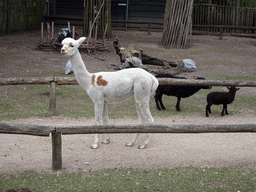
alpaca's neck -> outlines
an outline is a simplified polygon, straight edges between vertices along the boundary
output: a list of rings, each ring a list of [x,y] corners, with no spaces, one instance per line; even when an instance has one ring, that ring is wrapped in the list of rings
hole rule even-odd
[[[88,89],[91,83],[91,75],[87,70],[85,66],[81,56],[78,50],[74,55],[70,56],[70,58],[69,58],[73,66],[74,70],[74,74],[79,85],[85,89],[86,90]]]

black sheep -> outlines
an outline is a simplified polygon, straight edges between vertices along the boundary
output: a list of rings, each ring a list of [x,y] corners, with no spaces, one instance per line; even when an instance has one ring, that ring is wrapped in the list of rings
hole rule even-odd
[[[192,86],[174,85],[159,85],[157,89],[155,94],[155,98],[156,106],[158,110],[161,110],[161,107],[164,111],[166,109],[163,104],[162,99],[163,94],[170,96],[174,96],[177,97],[177,101],[176,108],[177,111],[181,111],[180,106],[181,97],[182,98],[186,98],[192,95],[197,92],[201,89],[211,89],[211,86]],[[158,78],[169,78],[186,79],[188,79],[184,77],[180,77],[169,74],[168,73],[164,74],[162,74],[162,73],[155,76]],[[198,77],[197,80],[204,80],[206,79],[202,77]],[[160,107],[159,105],[160,103]]]
[[[235,87],[236,86],[230,86],[232,87],[227,87],[229,90],[229,92],[212,92],[207,95],[207,101],[206,112],[206,116],[209,117],[208,112],[211,113],[211,111],[210,107],[214,104],[216,105],[223,104],[223,109],[221,113],[222,116],[224,116],[224,110],[227,116],[228,115],[227,106],[227,104],[229,104],[233,102],[235,98],[236,91],[240,89]]]

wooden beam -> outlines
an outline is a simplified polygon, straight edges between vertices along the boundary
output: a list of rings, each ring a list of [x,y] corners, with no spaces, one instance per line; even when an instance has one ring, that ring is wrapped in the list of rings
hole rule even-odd
[[[7,123],[0,122],[0,133],[17,134],[31,135],[40,136],[49,136],[50,133],[54,131],[55,131],[55,127],[53,126],[40,125],[26,124]]]
[[[183,124],[177,125],[163,125],[154,124],[150,125],[113,125],[101,126],[97,125],[85,126],[56,126],[56,132],[62,132],[62,134],[96,134],[94,133],[102,134],[109,133],[113,134],[120,133],[225,133],[230,132],[234,133],[235,132],[256,132],[256,124],[242,124],[232,125],[234,124],[227,125],[205,124],[195,124],[181,125]]]
[[[4,123],[0,123],[0,133],[22,134],[42,136],[49,136],[49,133],[53,133],[59,135],[56,133],[69,134],[93,134],[97,133],[101,134],[110,133],[114,134],[119,133],[219,133],[224,132],[231,133],[238,132],[256,132],[256,124],[230,124],[225,125],[221,124],[220,125],[212,124],[188,124],[166,125],[158,124],[140,125],[136,124],[132,125],[133,124],[127,125],[112,125],[102,126],[98,125],[80,126],[52,126],[40,125],[26,124]]]
[[[0,78],[0,85],[12,85],[29,84],[50,84],[51,81],[54,81],[54,77],[16,77],[14,78]]]

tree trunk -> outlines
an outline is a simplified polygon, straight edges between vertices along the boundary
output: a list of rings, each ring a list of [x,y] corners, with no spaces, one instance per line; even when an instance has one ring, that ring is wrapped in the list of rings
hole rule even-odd
[[[193,5],[193,1],[189,0],[167,0],[166,5],[164,22],[164,26],[162,38],[162,44],[163,44],[165,48],[186,48],[187,46],[189,37],[192,31],[192,17]]]

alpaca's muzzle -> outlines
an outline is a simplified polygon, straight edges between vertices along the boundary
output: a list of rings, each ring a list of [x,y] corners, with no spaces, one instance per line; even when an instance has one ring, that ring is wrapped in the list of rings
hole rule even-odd
[[[64,57],[67,53],[66,50],[62,48],[61,51],[61,53]]]

